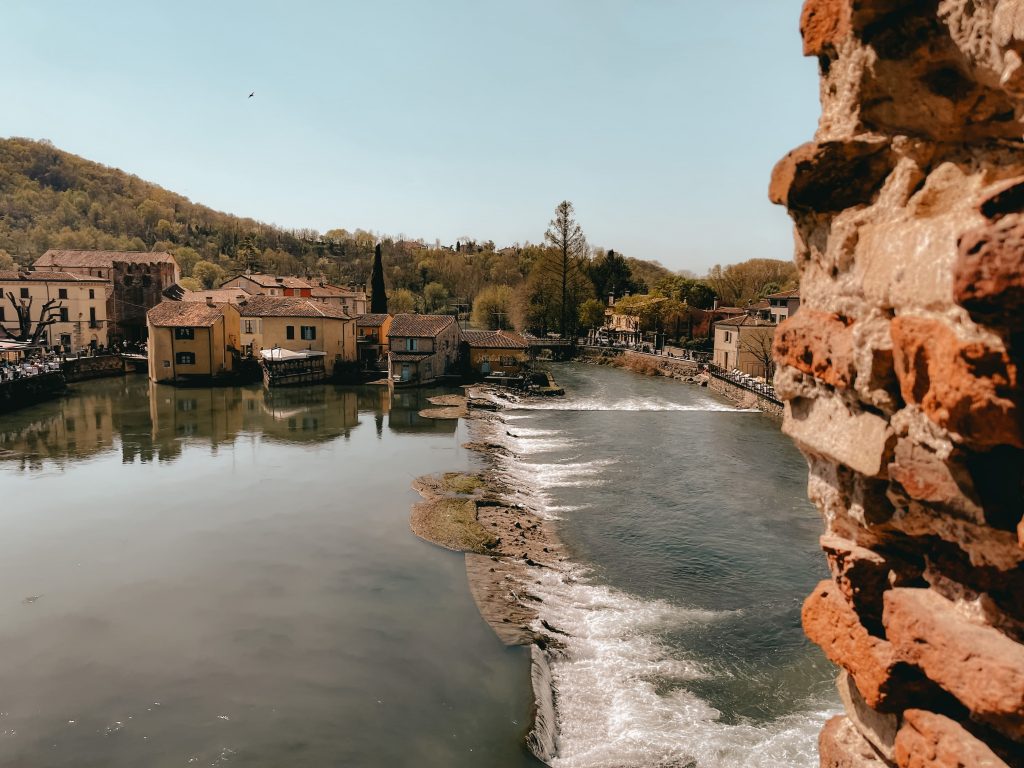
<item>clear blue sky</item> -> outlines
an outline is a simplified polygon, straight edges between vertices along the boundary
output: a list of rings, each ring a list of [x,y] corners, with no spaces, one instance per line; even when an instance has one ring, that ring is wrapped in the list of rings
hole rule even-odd
[[[367,229],[451,243],[464,234],[500,244],[540,240],[558,200],[571,199],[590,243],[702,273],[711,265],[758,257],[791,258],[790,220],[765,198],[770,168],[783,153],[812,136],[818,111],[815,61],[802,58],[798,29],[800,0],[515,0],[375,0],[371,2],[224,2],[220,0],[149,2],[5,0],[0,40],[6,70],[0,77],[0,135],[46,138],[63,149],[130,172],[215,208],[289,227]]]

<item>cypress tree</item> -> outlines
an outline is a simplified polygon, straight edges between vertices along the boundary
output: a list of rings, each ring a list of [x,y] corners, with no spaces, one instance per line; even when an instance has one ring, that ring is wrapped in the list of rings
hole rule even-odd
[[[371,276],[371,312],[375,314],[387,314],[388,310],[388,301],[385,290],[381,251],[381,247],[379,243],[375,247],[375,253]]]

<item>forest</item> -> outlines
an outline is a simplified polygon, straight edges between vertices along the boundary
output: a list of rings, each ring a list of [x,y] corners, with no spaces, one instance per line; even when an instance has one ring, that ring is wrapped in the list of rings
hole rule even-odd
[[[370,275],[375,245],[380,242],[391,311],[464,312],[480,327],[515,327],[541,333],[573,334],[601,318],[609,296],[659,296],[658,311],[678,315],[681,307],[709,307],[716,298],[724,305],[739,305],[796,285],[796,269],[790,261],[759,259],[713,269],[702,279],[688,273],[674,273],[660,264],[589,245],[569,201],[558,203],[542,242],[498,246],[464,237],[452,245],[405,239],[359,229],[287,229],[211,209],[130,174],[60,150],[47,141],[13,138],[0,140],[0,269],[27,267],[48,248],[167,251],[178,261],[186,288],[211,288],[230,276],[248,270],[323,279],[337,285],[365,285]]]

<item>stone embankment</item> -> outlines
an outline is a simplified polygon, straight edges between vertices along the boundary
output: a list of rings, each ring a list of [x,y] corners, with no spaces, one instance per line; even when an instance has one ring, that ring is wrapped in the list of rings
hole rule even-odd
[[[64,361],[61,365],[65,378],[68,382],[75,382],[99,378],[120,376],[125,374],[125,367],[123,359],[118,355],[100,355],[92,357],[72,358]]]
[[[1019,0],[943,0],[939,3],[880,0],[807,0],[801,21],[805,53],[819,60],[822,113],[815,139],[782,158],[772,175],[770,198],[788,208],[796,225],[796,260],[801,272],[801,311],[781,326],[776,337],[776,390],[786,402],[783,429],[805,453],[810,467],[809,494],[825,518],[824,550],[831,572],[803,604],[803,628],[837,666],[845,714],[828,721],[820,737],[821,766],[1018,766],[1024,763],[1024,395],[1020,387],[1024,326],[1024,3]]]

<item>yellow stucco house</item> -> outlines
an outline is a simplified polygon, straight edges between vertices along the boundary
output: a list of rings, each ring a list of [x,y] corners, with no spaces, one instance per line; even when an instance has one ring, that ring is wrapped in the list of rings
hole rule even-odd
[[[354,363],[357,359],[355,320],[339,306],[322,303],[310,298],[291,296],[283,297],[254,294],[237,305],[240,318],[240,333],[241,347],[244,352],[258,357],[261,351],[277,348],[295,351],[309,350],[322,352],[326,355],[329,372],[332,365],[343,363]]]
[[[4,332],[0,332],[0,338],[19,334],[18,307],[27,310],[32,330],[36,328],[47,302],[53,301],[51,315],[57,321],[43,329],[39,342],[48,347],[60,346],[65,352],[75,353],[84,349],[108,346],[107,297],[109,283],[104,278],[61,271],[0,271],[0,325]]]
[[[443,376],[456,372],[460,345],[460,331],[454,317],[447,315],[398,314],[393,316],[388,335],[389,350],[388,354],[390,375],[393,382],[400,385],[421,385],[428,384]]]
[[[233,372],[235,351],[239,348],[239,314],[237,308],[230,303],[164,301],[147,312],[149,377],[154,382],[175,384],[202,383]]]

